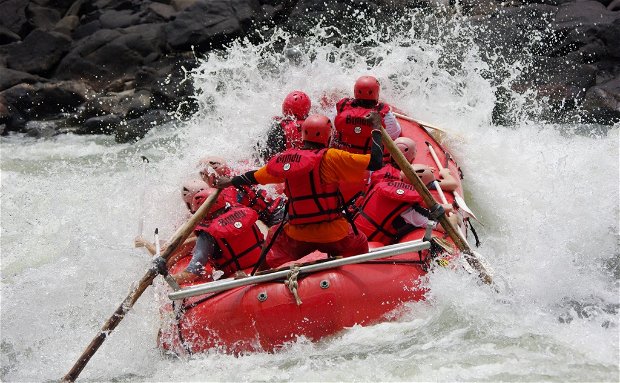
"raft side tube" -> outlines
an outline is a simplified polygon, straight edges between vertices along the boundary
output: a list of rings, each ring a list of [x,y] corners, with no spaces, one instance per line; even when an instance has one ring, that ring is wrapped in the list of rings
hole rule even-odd
[[[300,274],[305,274],[338,267],[345,265],[354,264],[376,259],[389,257],[415,251],[419,251],[429,249],[431,245],[429,241],[417,240],[415,241],[405,242],[393,245],[367,253],[311,265],[303,266],[299,269]],[[196,285],[173,292],[167,296],[172,300],[178,300],[208,293],[223,291],[238,287],[270,281],[285,277],[292,271],[288,269],[272,273],[223,282],[215,282]]]

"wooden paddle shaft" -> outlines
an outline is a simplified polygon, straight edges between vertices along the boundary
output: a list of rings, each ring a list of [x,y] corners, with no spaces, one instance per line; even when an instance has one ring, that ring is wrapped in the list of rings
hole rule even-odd
[[[417,175],[401,151],[397,147],[385,129],[381,127],[383,141],[391,155],[405,175],[419,193],[427,207],[431,208],[437,204],[434,198],[426,186]],[[448,219],[444,213],[438,219],[445,231],[453,241],[457,247],[464,255],[469,264],[479,273],[482,280],[486,283],[490,284],[493,280],[475,256],[468,243],[462,239],[456,229]]]
[[[63,377],[63,381],[71,382],[75,381],[78,376],[109,334],[113,331],[146,289],[153,281],[158,274],[156,269],[152,266],[146,273],[139,282],[136,288],[134,288],[119,306],[111,317],[107,320],[102,328],[94,338],[68,373]],[[179,228],[168,242],[164,252],[161,257],[167,260],[192,232],[197,223],[209,212],[211,206],[219,196],[221,190],[217,189],[214,193],[211,194],[205,202],[187,222]]]
[[[393,112],[396,117],[412,122],[414,122],[425,127],[430,128],[436,130],[440,132],[445,132],[444,130],[432,124],[422,121],[413,118],[403,114],[399,113]]]

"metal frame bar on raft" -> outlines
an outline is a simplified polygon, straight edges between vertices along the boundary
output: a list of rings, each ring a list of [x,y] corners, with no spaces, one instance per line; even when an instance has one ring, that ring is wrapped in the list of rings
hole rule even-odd
[[[431,245],[429,241],[417,240],[388,246],[363,254],[300,267],[299,274],[305,274],[351,264],[359,263],[380,258],[384,258],[402,254],[413,251],[418,251],[428,249]],[[238,287],[270,281],[288,276],[291,271],[290,269],[287,269],[263,275],[257,275],[240,279],[225,280],[196,285],[173,292],[167,296],[172,300],[177,300],[200,295],[227,290]]]

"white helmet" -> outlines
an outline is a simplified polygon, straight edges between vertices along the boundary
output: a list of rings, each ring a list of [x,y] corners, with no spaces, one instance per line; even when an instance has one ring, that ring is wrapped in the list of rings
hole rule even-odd
[[[194,195],[200,191],[209,188],[209,187],[203,180],[199,179],[193,179],[185,181],[182,185],[181,191],[183,200],[188,208],[191,211],[191,205]]]
[[[416,155],[416,146],[415,142],[411,139],[407,137],[399,137],[394,140],[395,144],[398,148],[403,154],[409,163],[412,163]]]
[[[413,164],[412,167],[415,172],[425,185],[427,185],[435,181],[434,168],[421,164]],[[401,176],[404,180],[408,180],[401,170]]]
[[[223,176],[228,176],[231,170],[224,158],[216,156],[207,156],[200,159],[198,163],[198,167],[200,171],[201,171],[209,167],[216,171],[218,175]]]

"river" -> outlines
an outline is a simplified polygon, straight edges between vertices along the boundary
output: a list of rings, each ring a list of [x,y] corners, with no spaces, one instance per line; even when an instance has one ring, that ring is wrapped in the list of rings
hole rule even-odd
[[[619,128],[580,124],[546,124],[529,117],[541,106],[516,93],[511,105],[516,123],[508,127],[492,124],[495,86],[482,74],[490,69],[474,47],[460,46],[459,53],[411,30],[380,38],[371,32],[361,47],[329,45],[329,30],[317,28],[305,41],[296,64],[280,52],[289,37],[283,33],[256,45],[234,44],[223,54],[210,54],[190,77],[199,90],[200,111],[190,121],[158,126],[136,144],[117,144],[108,136],[61,136],[36,140],[17,135],[1,138],[1,303],[0,381],[56,381],[64,375],[149,265],[149,256],[131,246],[143,218],[147,237],[158,227],[163,239],[172,234],[183,213],[179,184],[194,174],[198,158],[210,153],[238,161],[245,159],[255,143],[263,137],[284,96],[293,89],[305,90],[314,102],[314,111],[334,114],[334,109],[324,109],[317,100],[348,95],[357,76],[371,73],[382,81],[382,98],[415,117],[446,129],[445,141],[463,169],[466,199],[482,223],[476,226],[483,242],[479,250],[492,266],[502,292],[495,293],[464,271],[441,270],[428,276],[428,301],[407,305],[397,320],[363,328],[357,326],[316,344],[302,338],[276,354],[258,353],[236,357],[215,352],[180,359],[161,354],[155,343],[159,325],[158,304],[164,299],[161,287],[147,291],[82,372],[83,381],[616,381],[619,377]],[[458,66],[446,68],[446,59],[458,60]],[[151,160],[143,165],[141,155]]]

